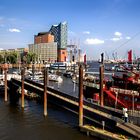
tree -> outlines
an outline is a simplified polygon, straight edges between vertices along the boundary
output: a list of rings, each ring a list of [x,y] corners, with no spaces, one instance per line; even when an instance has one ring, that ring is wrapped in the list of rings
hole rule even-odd
[[[4,58],[3,54],[0,54],[0,63],[4,63]]]
[[[8,62],[12,64],[16,64],[17,62],[17,52],[10,52],[12,53],[7,53],[6,56],[7,63]]]
[[[37,58],[37,54],[35,53],[28,53],[27,56],[27,62],[30,63],[35,63],[35,61]]]

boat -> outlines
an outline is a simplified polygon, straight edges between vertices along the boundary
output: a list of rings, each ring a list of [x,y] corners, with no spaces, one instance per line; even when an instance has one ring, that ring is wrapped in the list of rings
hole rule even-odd
[[[125,70],[122,66],[117,64],[118,65],[115,65],[111,67],[105,67],[105,70],[108,71],[123,72],[125,72]]]
[[[66,69],[66,68],[69,64],[66,62],[58,62],[54,63],[50,65],[50,69],[59,69],[63,70]]]
[[[32,71],[28,71],[28,75],[26,75],[26,79],[27,78],[34,81],[38,82],[44,79],[42,78],[44,77],[42,72],[36,72],[32,73]]]
[[[123,76],[119,76],[113,75],[112,78],[114,80],[109,83],[108,81],[106,84],[106,88],[104,90],[105,99],[105,103],[108,105],[114,105],[115,109],[117,106],[118,108],[125,107],[129,109],[130,110],[140,110],[140,75],[137,73],[131,71],[124,74],[121,75]]]
[[[71,71],[65,71],[63,74],[63,76],[68,78],[72,78],[73,72]]]
[[[74,70],[78,69],[78,64],[73,63],[69,62],[55,62],[57,63],[50,64],[50,65],[49,69],[52,70],[71,70],[69,69]]]
[[[97,101],[98,103],[99,99],[98,96],[99,98],[100,85],[99,72],[84,72],[83,77],[83,93],[85,98],[87,99],[91,99],[92,98],[95,102]],[[79,84],[79,75],[76,75],[72,77],[72,81],[77,84]],[[105,84],[105,82],[103,86],[104,88]]]
[[[62,77],[55,74],[49,73],[48,76],[49,81],[57,82],[62,83],[63,81]]]
[[[104,80],[104,84],[106,84],[103,86],[104,100],[104,104],[108,106],[111,106],[115,108],[122,108],[124,107],[129,109],[130,110],[140,110],[140,74],[132,71],[127,71],[127,73],[125,73],[120,76],[116,75],[112,75],[112,79]],[[89,98],[93,99],[93,101],[95,101],[99,102],[99,94],[100,90],[98,89],[101,87],[96,88],[88,87],[87,86],[85,92],[84,90],[84,95],[86,99]]]

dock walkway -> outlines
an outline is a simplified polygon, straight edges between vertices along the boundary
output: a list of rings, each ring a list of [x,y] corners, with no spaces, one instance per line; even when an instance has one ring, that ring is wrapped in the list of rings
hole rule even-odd
[[[95,121],[96,118],[91,117],[93,116],[88,115],[88,113],[90,114],[92,113],[98,115],[100,117],[104,118],[105,120],[113,122],[112,126],[114,124],[116,128],[119,128],[128,133],[140,139],[140,127],[137,126],[130,123],[124,123],[124,121],[118,117],[114,116],[111,114],[104,111],[106,109],[100,106],[94,108],[94,106],[88,106],[89,103],[86,103],[84,100],[84,106],[83,106],[85,111],[89,111],[88,112],[84,117],[93,121]],[[50,96],[63,102],[66,102],[66,104],[70,104],[72,106],[76,106],[74,107],[78,108],[78,98],[66,94],[56,90],[50,87],[47,87],[47,91]],[[44,86],[40,84],[33,81],[27,80],[25,80],[24,85],[25,85],[25,89],[33,91],[36,91],[36,93],[43,96],[43,88]],[[12,83],[18,85],[16,86],[21,86],[21,81],[17,79],[12,78],[11,81]],[[75,111],[74,111],[72,107],[71,110],[72,112],[79,113]],[[98,109],[99,108],[101,109]]]

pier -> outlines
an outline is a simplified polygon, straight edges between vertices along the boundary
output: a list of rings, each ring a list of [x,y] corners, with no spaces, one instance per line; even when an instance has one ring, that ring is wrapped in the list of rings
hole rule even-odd
[[[15,104],[19,101],[20,95],[21,97],[21,106],[24,111],[25,104],[24,100],[25,96],[25,90],[30,92],[29,93],[34,93],[40,97],[41,102],[44,102],[44,112],[42,113],[46,118],[48,115],[48,111],[47,113],[48,107],[48,103],[50,103],[60,107],[66,109],[75,114],[79,115],[79,126],[78,126],[81,132],[85,132],[88,135],[92,135],[99,138],[104,139],[119,139],[124,139],[124,135],[138,139],[140,138],[140,127],[137,126],[129,122],[126,123],[122,118],[123,114],[121,110],[115,109],[110,108],[112,107],[108,107],[104,106],[104,95],[103,91],[104,85],[103,81],[104,77],[104,67],[102,64],[100,67],[100,92],[99,97],[100,95],[100,100],[98,103],[94,103],[86,100],[84,100],[83,91],[83,84],[85,84],[83,81],[83,67],[84,66],[80,65],[79,70],[79,93],[77,97],[68,94],[59,90],[59,87],[58,89],[54,89],[54,88],[48,85],[48,69],[44,67],[44,73],[42,76],[44,75],[44,83],[42,83],[36,82],[30,79],[26,78],[25,73],[25,67],[22,67],[21,71],[21,75],[15,76],[16,75],[7,74],[8,67],[5,66],[4,71],[5,71],[3,79],[5,79],[5,101],[7,101],[7,88],[8,86],[9,96],[10,102]],[[94,128],[93,123],[97,124],[100,128]],[[85,120],[92,123],[86,124],[84,124]],[[33,78],[34,76],[34,67],[32,67]],[[19,89],[21,89],[21,96],[19,93]]]
[[[83,110],[84,114],[83,115],[84,119],[86,119],[94,122],[102,126],[102,121],[106,122],[105,123],[105,128],[108,129],[118,131],[125,133],[126,133],[137,138],[140,138],[140,128],[137,126],[130,123],[124,123],[124,121],[122,119],[122,112],[119,112],[115,110],[110,110],[112,109],[96,104],[91,104],[91,103],[87,101],[83,101]],[[79,99],[78,98],[59,91],[48,86],[47,89],[48,97],[48,101],[59,106],[64,108],[74,113],[78,114],[79,106],[78,101],[79,103]],[[25,79],[24,84],[24,89],[34,92],[43,98],[44,94],[44,85],[33,81],[28,79]],[[21,80],[20,80],[13,78],[8,83],[8,85],[10,92],[9,92],[11,95],[10,94],[11,102],[14,98],[14,102],[20,98],[19,97],[16,91],[20,86],[21,88],[22,84]],[[84,125],[82,125],[82,131],[84,127],[84,131],[87,131],[88,133],[88,129],[85,128]]]

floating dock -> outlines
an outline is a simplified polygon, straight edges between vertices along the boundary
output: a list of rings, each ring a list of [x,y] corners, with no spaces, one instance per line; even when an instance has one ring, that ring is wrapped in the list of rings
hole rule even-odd
[[[135,137],[136,138],[140,139],[140,127],[137,126],[129,123],[123,123],[125,122],[121,119],[122,115],[121,113],[117,112],[116,112],[105,107],[102,107],[96,104],[92,104],[84,101],[84,106],[83,104],[84,112],[84,118],[88,119],[101,125],[101,121],[105,121],[106,127],[110,128],[111,129],[119,130],[121,132],[125,132],[130,135]],[[53,102],[52,103],[65,108],[77,114],[78,112],[78,98],[72,96],[54,89],[47,87],[48,97],[49,101]],[[39,95],[43,97],[43,85],[40,84],[30,80],[25,79],[24,85],[25,83],[25,89],[32,91],[30,92],[35,92]],[[9,84],[9,89],[12,91],[10,92],[12,99],[15,95],[16,97],[16,91],[21,85],[21,81],[16,79],[12,78]],[[83,127],[80,129],[88,132],[89,132],[87,128],[89,127]],[[82,124],[81,126],[83,126]]]
[[[86,125],[82,125],[84,126],[80,126],[80,131],[86,133],[89,137],[89,135],[94,136],[101,139],[106,140],[127,140],[129,139],[125,137],[125,136],[112,133],[105,130],[96,128],[94,126]]]

